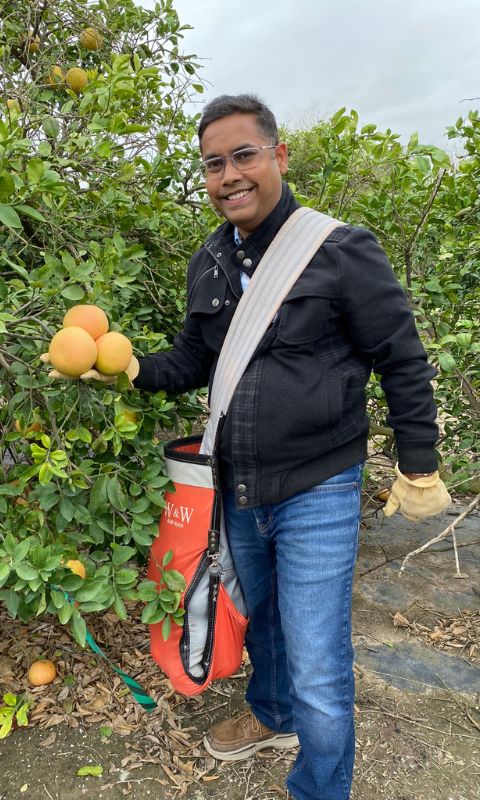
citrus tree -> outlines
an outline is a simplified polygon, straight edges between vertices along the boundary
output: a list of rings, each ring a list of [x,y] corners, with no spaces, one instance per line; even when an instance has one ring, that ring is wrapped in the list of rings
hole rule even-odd
[[[47,611],[71,626],[79,643],[85,643],[84,613],[113,607],[121,619],[126,616],[126,598],[147,600],[144,621],[162,621],[168,636],[171,620],[182,623],[178,607],[183,578],[164,565],[164,590],[158,596],[149,583],[138,584],[139,570],[149,549],[163,505],[164,476],[158,427],[186,429],[199,410],[194,397],[170,398],[127,391],[125,374],[111,387],[91,386],[78,381],[52,383],[39,359],[72,304],[94,303],[106,310],[112,330],[123,331],[132,341],[136,355],[166,348],[184,313],[184,277],[186,260],[202,236],[204,224],[199,216],[193,124],[182,112],[185,100],[203,87],[195,82],[196,60],[180,54],[182,27],[170,0],[161,0],[151,12],[128,0],[11,0],[0,4],[0,390],[0,598],[11,614],[25,620]]]
[[[398,276],[405,286],[419,330],[432,362],[437,366],[436,394],[441,423],[440,454],[445,462],[444,475],[451,486],[478,490],[480,400],[479,396],[480,378],[480,297],[478,290],[480,275],[480,115],[474,111],[447,129],[448,137],[456,142],[459,154],[452,160],[445,151],[435,146],[422,144],[414,133],[405,147],[399,141],[399,136],[390,130],[381,132],[374,123],[359,127],[357,112],[342,108],[329,119],[305,131],[285,131],[290,151],[290,177],[304,202],[324,212],[373,231],[386,251]],[[385,429],[386,404],[378,378],[374,375],[370,387],[370,407],[373,432],[393,433]]]

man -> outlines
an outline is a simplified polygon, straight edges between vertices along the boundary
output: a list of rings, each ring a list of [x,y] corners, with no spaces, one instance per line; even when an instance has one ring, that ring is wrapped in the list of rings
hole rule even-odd
[[[204,739],[208,752],[221,760],[240,760],[265,747],[288,748],[300,744],[300,750],[286,784],[295,800],[348,800],[354,759],[353,697],[354,693],[351,606],[352,581],[358,537],[362,464],[366,456],[368,427],[364,389],[373,368],[381,376],[389,407],[389,423],[394,428],[400,462],[386,513],[398,510],[415,520],[445,510],[450,500],[437,472],[435,411],[430,381],[436,372],[428,364],[404,293],[373,234],[347,225],[334,229],[287,296],[237,388],[223,427],[220,452],[225,518],[234,562],[245,596],[249,619],[246,643],[254,671],[247,690],[248,712],[211,728]],[[280,141],[272,112],[252,95],[220,96],[206,107],[198,129],[207,191],[213,206],[226,218],[188,265],[188,317],[171,350],[132,361],[129,373],[136,389],[180,392],[212,383],[218,356],[241,294],[274,236],[298,205],[283,178],[288,166],[287,146]]]

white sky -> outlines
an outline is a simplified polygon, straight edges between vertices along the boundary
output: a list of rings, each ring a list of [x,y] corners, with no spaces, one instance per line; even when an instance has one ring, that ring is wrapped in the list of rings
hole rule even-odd
[[[243,0],[237,3],[230,0],[173,0],[182,24],[192,25],[194,30],[185,32],[183,52],[197,54],[203,63],[202,77],[210,84],[203,96],[199,96],[199,111],[206,100],[223,93],[255,92],[270,105],[280,123],[303,127],[328,116],[342,106],[356,109],[362,123],[375,122],[381,130],[389,127],[405,141],[412,132],[418,131],[421,140],[450,148],[444,134],[445,126],[468,113],[469,108],[480,108],[480,100],[461,102],[466,98],[480,98],[480,0],[334,0],[328,3],[323,0]],[[155,0],[140,0],[145,7],[153,7]]]

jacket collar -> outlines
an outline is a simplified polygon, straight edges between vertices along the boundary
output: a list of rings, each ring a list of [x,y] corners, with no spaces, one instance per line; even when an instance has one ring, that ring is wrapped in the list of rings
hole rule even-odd
[[[214,259],[222,268],[226,274],[233,291],[239,296],[241,292],[239,276],[239,268],[251,277],[263,255],[281,227],[289,217],[300,205],[295,199],[287,183],[283,182],[281,198],[275,207],[258,228],[237,246],[234,240],[234,225],[228,221],[224,223],[207,239],[205,246]]]

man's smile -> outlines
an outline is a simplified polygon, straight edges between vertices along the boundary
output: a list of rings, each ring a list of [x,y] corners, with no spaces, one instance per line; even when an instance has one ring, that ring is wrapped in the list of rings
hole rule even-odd
[[[250,194],[254,187],[247,187],[249,188],[236,189],[225,194],[219,199],[224,200],[231,202],[239,201]]]

